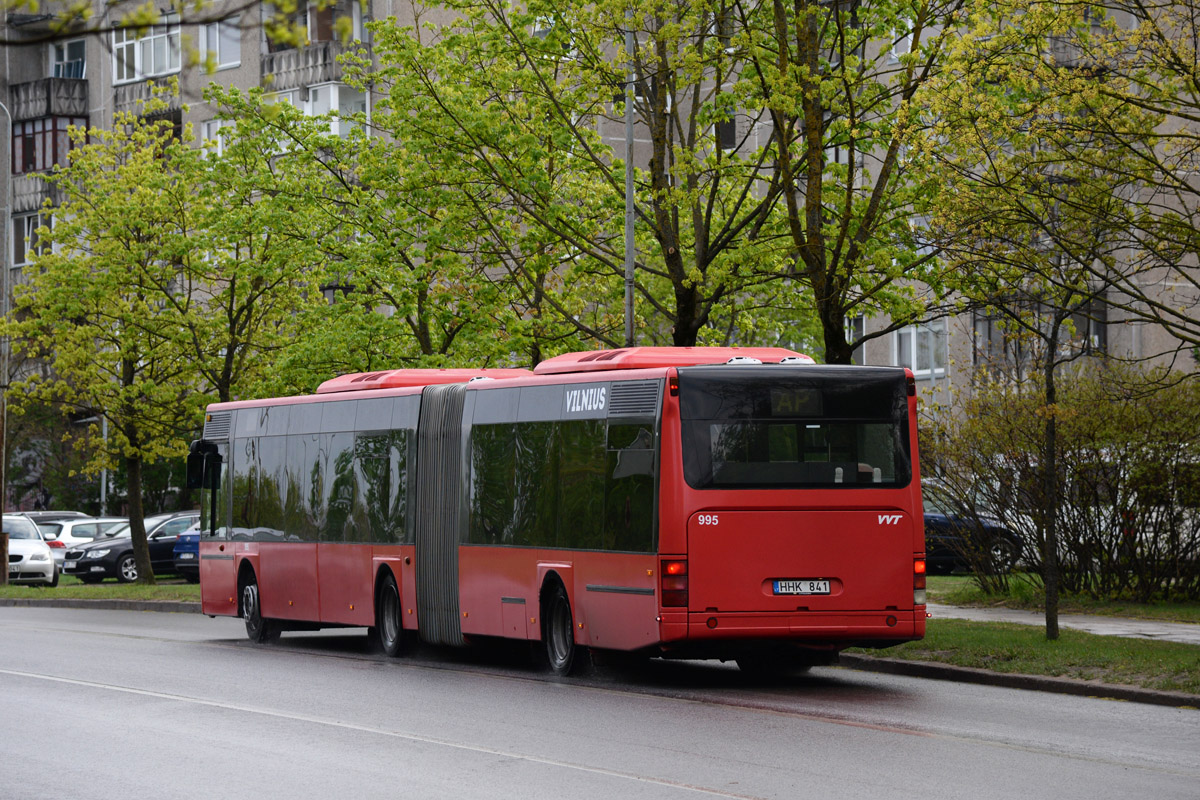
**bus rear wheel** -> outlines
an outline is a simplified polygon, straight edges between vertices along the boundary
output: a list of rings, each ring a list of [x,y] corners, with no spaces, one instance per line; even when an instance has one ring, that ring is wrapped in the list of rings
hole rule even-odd
[[[576,655],[576,646],[574,640],[573,620],[568,595],[561,583],[555,583],[543,604],[543,640],[545,647],[545,656],[548,668],[554,675],[565,676],[570,674],[575,663]]]
[[[382,583],[376,601],[376,629],[380,647],[387,656],[396,658],[403,650],[403,636],[401,606],[397,585],[394,576],[387,574]]]
[[[256,643],[266,643],[279,639],[280,631],[277,623],[262,616],[259,591],[255,578],[252,574],[243,586],[242,593],[243,613],[247,635],[250,640]]]

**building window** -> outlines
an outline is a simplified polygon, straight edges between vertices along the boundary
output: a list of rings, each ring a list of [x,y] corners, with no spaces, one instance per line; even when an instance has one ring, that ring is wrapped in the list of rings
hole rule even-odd
[[[1073,332],[1071,342],[1072,350],[1091,355],[1099,355],[1107,352],[1107,305],[1101,298],[1094,298],[1076,311],[1071,317]]]
[[[233,121],[227,120],[213,119],[202,123],[200,133],[200,141],[203,152],[219,156],[223,153],[227,143],[225,135],[221,133],[222,128],[233,127]]]
[[[114,83],[121,83],[180,71],[180,27],[177,14],[169,14],[164,18],[164,23],[145,29],[143,35],[139,37],[137,28],[119,29],[113,32]]]
[[[730,119],[719,121],[716,125],[716,130],[719,148],[725,151],[732,151],[737,149],[738,145],[738,136],[737,121],[735,117]]]
[[[48,170],[56,165],[66,166],[68,162],[67,154],[74,145],[68,131],[70,126],[87,127],[87,117],[49,117],[40,119],[15,122],[12,127],[13,136],[12,147],[12,175]]]
[[[85,39],[75,39],[59,43],[54,43],[50,45],[51,70],[50,75],[56,78],[65,78],[82,79],[86,77]]]
[[[918,377],[933,377],[945,375],[947,360],[946,331],[945,320],[937,320],[929,323],[905,327],[897,331],[894,337],[895,347],[895,364],[908,368]]]
[[[13,267],[19,267],[28,265],[36,254],[44,251],[45,247],[39,241],[37,230],[44,225],[49,226],[51,219],[35,212],[34,214],[17,215],[13,217]]]
[[[865,365],[865,343],[861,342],[865,334],[865,316],[861,315],[845,317],[845,336],[847,343],[859,342],[852,352],[852,363],[856,365]]]
[[[204,25],[201,30],[201,59],[212,68],[221,69],[241,65],[241,31],[239,25],[239,17],[235,15],[220,21]]]
[[[891,60],[895,62],[905,55],[911,52],[913,37],[912,24],[910,20],[902,19],[899,22],[899,27],[893,30],[893,35],[894,39],[890,53]]]

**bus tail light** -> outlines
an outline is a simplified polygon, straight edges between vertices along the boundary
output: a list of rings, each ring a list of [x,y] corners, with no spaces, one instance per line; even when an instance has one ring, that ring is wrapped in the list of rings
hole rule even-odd
[[[927,601],[926,584],[926,563],[924,559],[914,559],[913,581],[914,595],[914,605],[926,605]]]
[[[664,607],[688,607],[688,589],[687,566],[686,560],[662,560],[661,565],[661,602]]]

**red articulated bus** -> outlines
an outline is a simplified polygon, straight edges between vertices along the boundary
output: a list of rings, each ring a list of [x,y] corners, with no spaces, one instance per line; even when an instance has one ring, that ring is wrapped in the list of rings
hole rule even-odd
[[[311,396],[215,404],[208,408],[204,432],[189,456],[189,484],[208,491],[199,553],[203,612],[244,617],[249,638],[267,642],[282,630],[340,626],[367,626],[388,654],[397,655],[412,638],[440,645],[463,645],[484,636],[541,642],[551,671],[569,673],[583,647],[661,657],[735,659],[743,669],[785,671],[830,662],[847,646],[885,647],[925,635],[924,546],[917,450],[915,383],[902,368],[822,366],[795,352],[776,348],[640,348],[564,354],[528,370],[394,370],[335,378]]]

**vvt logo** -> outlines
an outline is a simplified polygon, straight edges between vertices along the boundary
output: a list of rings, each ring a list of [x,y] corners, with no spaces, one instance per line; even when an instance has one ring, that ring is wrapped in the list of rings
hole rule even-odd
[[[898,525],[904,516],[900,514],[891,515],[882,514],[878,516],[878,524],[883,525]]]

